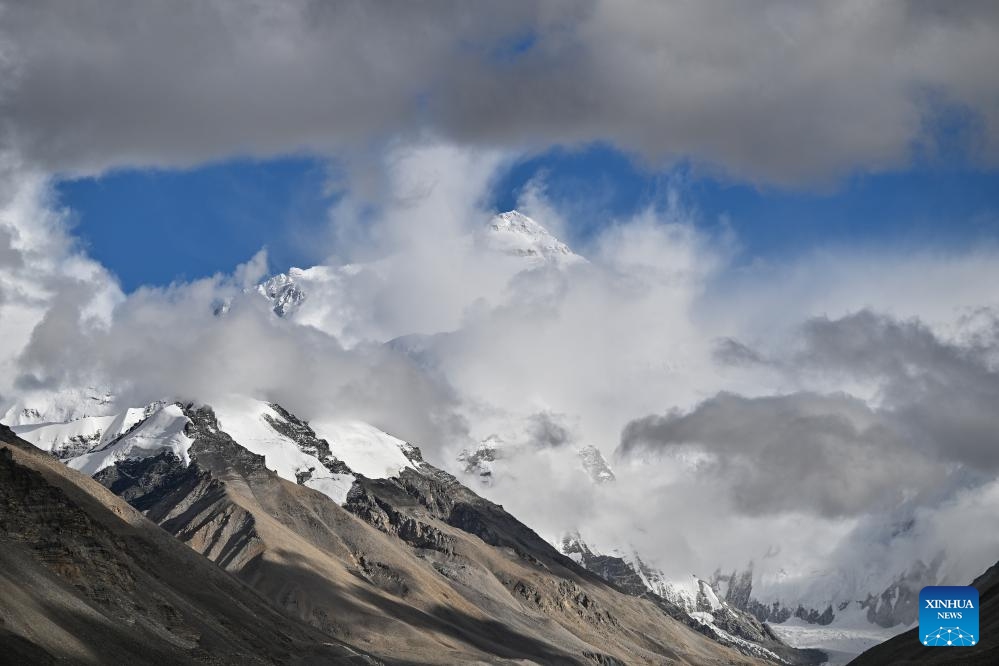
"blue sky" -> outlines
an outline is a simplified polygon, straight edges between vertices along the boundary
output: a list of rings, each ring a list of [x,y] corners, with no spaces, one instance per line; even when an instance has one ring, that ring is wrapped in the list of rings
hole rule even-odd
[[[693,210],[696,223],[710,233],[729,228],[736,232],[741,250],[739,263],[761,260],[774,261],[816,249],[837,246],[937,248],[959,250],[999,240],[999,171],[977,169],[959,160],[877,175],[857,175],[825,188],[765,188],[705,175],[685,165],[655,170],[604,144],[577,150],[553,149],[515,162],[496,181],[490,205],[499,211],[514,207],[525,186],[532,181],[544,183],[545,195],[569,220],[568,242],[581,247],[610,220],[624,218],[648,206],[663,206],[670,186],[680,191],[684,206]],[[229,271],[266,245],[272,272],[322,261],[333,198],[326,190],[326,163],[309,157],[261,161],[236,160],[188,170],[118,170],[96,178],[62,180],[56,187],[61,204],[71,210],[76,232],[91,255],[115,272],[128,292],[143,284],[159,285]],[[138,251],[142,246],[156,248],[155,252]]]

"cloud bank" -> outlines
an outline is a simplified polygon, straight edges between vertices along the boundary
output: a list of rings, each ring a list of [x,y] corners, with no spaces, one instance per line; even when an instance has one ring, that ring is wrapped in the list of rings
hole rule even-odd
[[[296,1],[129,2],[85,0],[78,2],[5,2],[0,13],[0,91],[3,141],[48,170],[90,173],[121,166],[184,166],[236,155],[266,156],[296,151],[361,155],[395,140],[437,139],[469,146],[537,149],[606,140],[658,164],[683,159],[753,182],[786,184],[823,181],[856,170],[889,170],[958,145],[978,159],[994,162],[999,155],[999,85],[992,69],[999,56],[999,14],[992,3],[866,2],[855,0],[805,7],[781,1],[748,4],[589,0],[585,2],[383,3]]]

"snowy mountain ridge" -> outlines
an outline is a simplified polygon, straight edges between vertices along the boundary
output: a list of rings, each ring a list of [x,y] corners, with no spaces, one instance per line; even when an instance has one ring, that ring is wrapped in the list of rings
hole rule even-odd
[[[419,449],[360,421],[331,419],[313,425],[315,430],[277,405],[242,396],[231,396],[213,406],[219,425],[252,453],[263,456],[266,467],[285,479],[318,490],[342,506],[357,474],[374,479],[395,477],[405,468],[417,468],[420,461]],[[59,458],[68,466],[91,476],[122,461],[150,458],[168,452],[187,464],[191,461],[188,453],[192,440],[184,432],[191,422],[182,404],[156,402],[144,407],[131,407],[114,414],[73,418],[63,422],[39,422],[12,426],[13,433]],[[29,415],[42,413],[29,407]],[[110,398],[103,406],[114,404]]]

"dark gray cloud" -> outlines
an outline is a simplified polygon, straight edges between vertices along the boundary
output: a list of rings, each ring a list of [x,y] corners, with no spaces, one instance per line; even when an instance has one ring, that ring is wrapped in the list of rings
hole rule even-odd
[[[723,365],[738,366],[750,366],[765,363],[766,359],[756,350],[732,338],[723,338],[715,342],[715,347],[712,353],[714,360]]]
[[[17,230],[11,227],[6,227],[0,224],[0,269],[20,269],[23,265],[23,257],[20,251],[14,247],[14,241],[17,235]]]
[[[989,337],[979,338],[971,344],[959,344],[943,341],[918,320],[900,321],[867,311],[837,320],[815,319],[805,325],[803,333],[804,348],[794,360],[803,370],[827,373],[845,373],[877,382],[883,409],[931,442],[942,459],[990,469],[999,468],[999,414],[994,407],[999,404],[999,373],[993,361],[997,348],[988,344]]]
[[[795,511],[814,512],[827,517],[856,515],[890,508],[947,478],[945,469],[923,455],[915,454],[906,439],[907,431],[868,408],[863,402],[843,394],[825,395],[810,393],[754,398],[722,393],[702,403],[689,413],[649,416],[626,425],[618,455],[629,455],[646,449],[662,453],[699,453],[707,455],[695,464],[696,473],[708,487],[715,487],[731,494],[734,506],[751,515]]]
[[[990,359],[996,350],[982,343],[990,338],[976,335],[973,345],[944,341],[918,320],[902,321],[865,311],[838,319],[812,319],[801,328],[800,348],[778,364],[791,376],[820,375],[841,382],[864,382],[875,387],[874,405],[844,393],[824,394],[808,391],[752,398],[723,392],[688,411],[649,416],[630,422],[623,431],[618,455],[626,457],[647,452],[665,455],[699,454],[696,472],[706,484],[720,483],[742,509],[751,514],[808,509],[824,516],[853,515],[891,509],[903,503],[934,499],[965,484],[980,482],[999,467],[999,375]],[[734,342],[724,348],[760,359],[760,354]]]
[[[967,143],[989,160],[999,155],[999,84],[993,69],[999,58],[999,19],[993,3],[845,2],[804,5],[786,2],[651,3],[592,0],[585,2],[332,2],[281,0],[187,2],[82,0],[74,2],[3,2],[0,29],[0,108],[4,141],[31,159],[55,170],[97,170],[120,165],[183,165],[240,154],[267,155],[299,150],[347,154],[366,151],[387,141],[432,135],[467,144],[536,147],[606,139],[657,162],[685,157],[751,180],[790,183],[826,178],[846,170],[891,168],[909,161],[914,145],[925,155],[936,150],[927,131],[941,114],[956,109],[972,119]]]
[[[527,431],[531,444],[537,447],[546,448],[560,447],[574,440],[571,430],[565,423],[566,419],[564,415],[547,412],[539,412],[527,417]]]

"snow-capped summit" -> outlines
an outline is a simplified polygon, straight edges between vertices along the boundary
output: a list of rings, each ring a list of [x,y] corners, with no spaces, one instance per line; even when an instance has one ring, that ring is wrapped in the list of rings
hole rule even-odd
[[[568,246],[553,235],[543,226],[531,218],[515,210],[496,215],[483,231],[480,237],[485,246],[505,254],[553,262],[571,262],[581,260]]]
[[[358,317],[353,291],[356,284],[377,283],[381,276],[390,271],[396,256],[390,256],[374,262],[331,266],[318,265],[307,269],[295,268],[273,276],[257,286],[256,291],[269,301],[275,315],[332,332],[339,337],[345,334],[341,323]],[[516,260],[508,263],[509,277],[521,271],[533,269],[541,265],[566,266],[586,261],[539,223],[517,210],[500,213],[469,235],[452,240],[457,248],[478,248],[501,257],[510,257]]]
[[[600,484],[610,482],[616,479],[615,475],[598,448],[592,445],[587,445],[577,451],[583,467],[590,476],[594,483]]]

